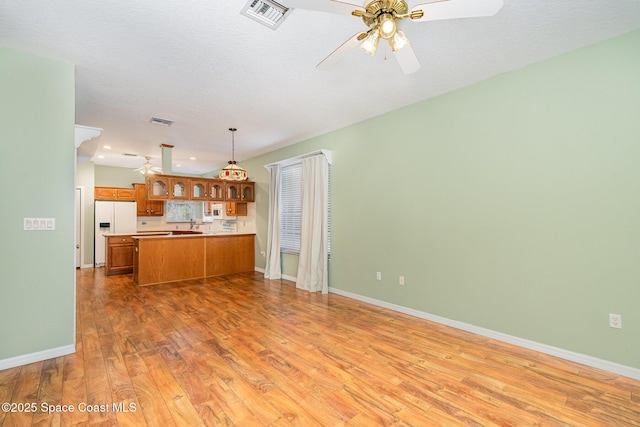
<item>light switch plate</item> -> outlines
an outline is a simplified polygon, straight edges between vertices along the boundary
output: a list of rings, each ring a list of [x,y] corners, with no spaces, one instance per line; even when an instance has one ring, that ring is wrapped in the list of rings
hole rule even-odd
[[[55,230],[55,218],[23,218],[23,230],[28,231],[48,231]]]

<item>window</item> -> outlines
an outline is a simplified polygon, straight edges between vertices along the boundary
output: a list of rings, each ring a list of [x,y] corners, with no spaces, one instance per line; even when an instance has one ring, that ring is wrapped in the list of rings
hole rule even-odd
[[[196,208],[197,203],[192,202],[178,201],[166,201],[165,206],[166,222],[188,222],[192,220],[197,218],[196,213],[197,209]]]
[[[280,228],[280,248],[281,252],[299,254],[300,246],[301,220],[301,207],[302,187],[301,183],[302,171],[302,163],[296,163],[282,167],[281,180]],[[329,166],[328,224],[328,248],[330,257],[330,231],[331,227],[330,202],[331,201],[330,190],[331,175]]]
[[[302,167],[301,163],[296,163],[282,168],[281,181],[280,229],[280,252],[299,253],[300,247],[301,215],[301,183]]]

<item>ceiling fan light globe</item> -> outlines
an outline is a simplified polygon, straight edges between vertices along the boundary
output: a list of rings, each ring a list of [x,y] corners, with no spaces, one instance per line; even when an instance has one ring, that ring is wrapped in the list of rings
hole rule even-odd
[[[409,44],[409,40],[408,39],[403,32],[398,30],[390,40],[389,38],[389,43],[393,51],[396,52],[403,48],[404,47]]]
[[[380,37],[385,39],[389,39],[393,37],[397,29],[395,20],[391,14],[385,13],[379,16],[379,27]]]
[[[374,30],[364,39],[361,45],[361,49],[371,56],[373,56],[376,52],[379,41],[379,34],[378,30]]]

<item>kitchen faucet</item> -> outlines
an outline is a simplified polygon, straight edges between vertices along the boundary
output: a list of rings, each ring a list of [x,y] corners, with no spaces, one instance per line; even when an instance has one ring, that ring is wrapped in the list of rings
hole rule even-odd
[[[190,219],[190,230],[193,230],[195,224],[195,220],[193,219],[194,218]]]

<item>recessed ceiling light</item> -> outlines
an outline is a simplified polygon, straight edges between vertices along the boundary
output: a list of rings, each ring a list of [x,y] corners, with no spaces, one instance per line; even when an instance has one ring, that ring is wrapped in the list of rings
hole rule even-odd
[[[181,167],[181,165],[180,164],[176,164],[175,167]]]
[[[102,155],[98,155],[98,158],[102,159],[105,157]]]
[[[111,146],[107,145],[104,145],[103,148],[109,150],[111,149]]]
[[[196,160],[196,158],[195,157],[191,157],[188,159],[192,160]]]

